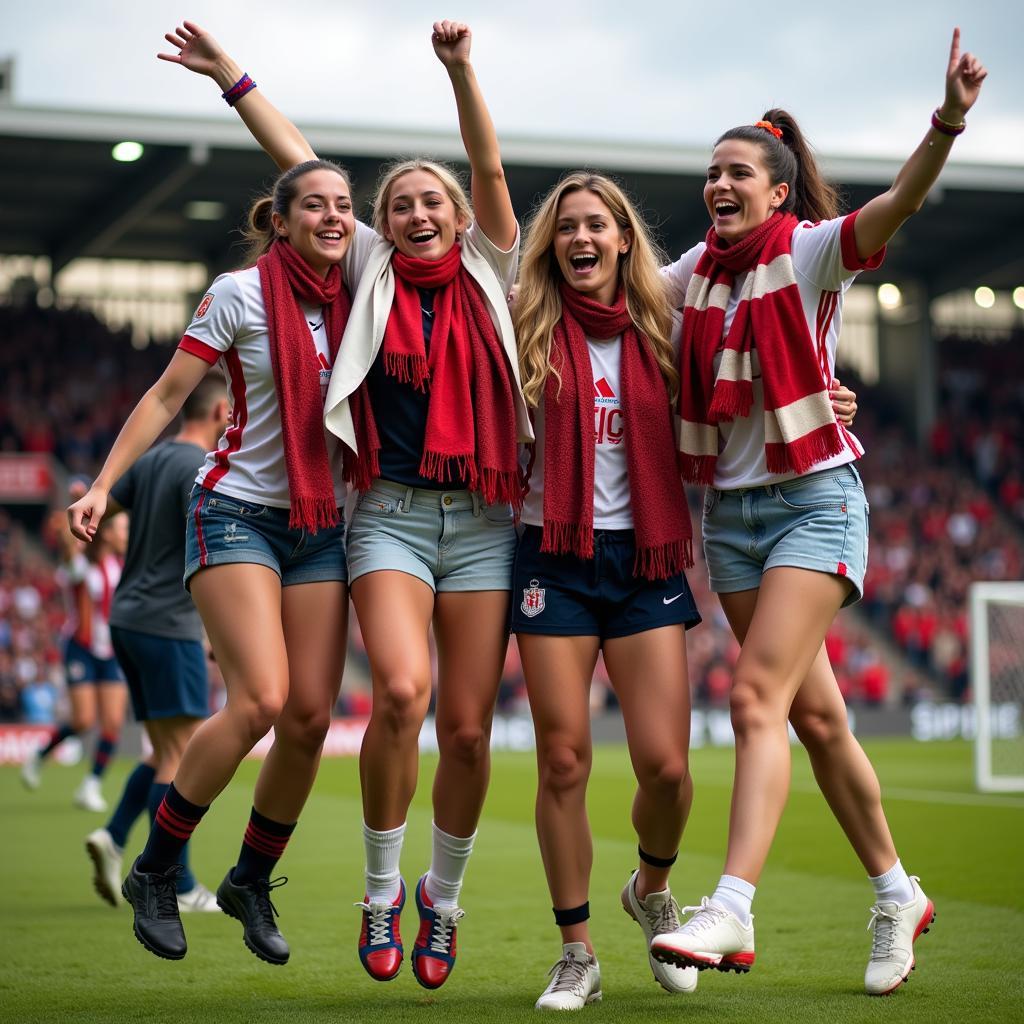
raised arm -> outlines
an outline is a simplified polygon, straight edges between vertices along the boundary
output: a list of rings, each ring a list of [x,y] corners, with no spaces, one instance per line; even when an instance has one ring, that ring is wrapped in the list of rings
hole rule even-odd
[[[316,155],[302,134],[292,122],[274,107],[260,90],[252,88],[234,104],[234,108],[255,139],[282,171],[310,159],[314,159]],[[225,94],[243,78],[243,72],[239,66],[222,48],[213,36],[194,22],[184,21],[181,26],[165,35],[165,39],[179,50],[177,54],[159,53],[158,59],[178,64],[198,74],[204,75],[214,80]]]
[[[140,400],[122,428],[99,474],[86,494],[68,508],[68,521],[72,533],[81,540],[91,541],[107,509],[110,489],[119,478],[156,439],[178,413],[184,401],[208,372],[210,367],[203,359],[178,349],[162,375]]]
[[[931,127],[923,140],[898,173],[891,187],[886,193],[871,200],[861,210],[854,224],[857,253],[865,261],[883,247],[907,218],[919,210],[945,164],[956,135],[963,130],[965,116],[977,99],[987,71],[971,53],[960,54],[960,29],[955,28],[953,34],[946,75],[944,102],[935,115],[940,127]]]
[[[471,32],[467,24],[451,21],[434,22],[432,40],[434,51],[448,72],[452,84],[458,111],[460,130],[471,169],[471,193],[476,219],[487,238],[502,250],[509,250],[515,242],[517,230],[515,216],[505,178],[497,136],[470,60]]]

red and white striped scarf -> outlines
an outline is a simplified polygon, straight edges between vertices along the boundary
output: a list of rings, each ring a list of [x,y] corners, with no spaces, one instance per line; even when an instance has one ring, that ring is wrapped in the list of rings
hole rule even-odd
[[[737,244],[725,245],[712,228],[707,232],[705,252],[700,257],[688,287],[684,306],[681,350],[680,427],[680,461],[684,479],[693,483],[713,484],[718,451],[718,423],[749,415],[753,398],[751,350],[758,350],[764,393],[765,457],[769,473],[803,472],[843,451],[843,442],[829,396],[827,372],[823,374],[808,328],[792,261],[792,235],[799,221],[793,214],[777,212]],[[736,276],[748,271],[728,334],[723,339],[725,314]],[[712,364],[720,351],[722,359],[716,376]]]

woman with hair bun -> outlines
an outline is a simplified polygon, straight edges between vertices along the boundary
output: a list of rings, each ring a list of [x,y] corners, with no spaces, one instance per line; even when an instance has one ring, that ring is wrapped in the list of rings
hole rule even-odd
[[[867,503],[855,463],[864,452],[856,438],[836,419],[828,399],[845,292],[860,270],[879,267],[887,243],[906,219],[922,207],[978,94],[987,72],[973,55],[960,53],[960,33],[954,29],[942,106],[933,113],[928,133],[886,191],[846,217],[837,216],[836,193],[827,185],[795,120],[783,110],[769,110],[757,124],[729,129],[715,144],[703,194],[712,223],[706,239],[666,270],[675,303],[683,307],[680,402],[682,463],[687,481],[706,485],[703,526],[710,582],[742,647],[731,684],[731,716],[736,739],[736,762],[727,857],[719,884],[678,930],[654,937],[652,955],[669,964],[745,972],[755,963],[751,902],[787,798],[790,778],[789,719],[808,752],[820,788],[871,879],[876,894],[870,924],[874,939],[864,981],[868,994],[888,994],[905,981],[914,964],[913,942],[933,921],[934,906],[898,858],[882,807],[879,783],[870,763],[848,727],[846,711],[824,649],[825,634],[840,608],[860,599],[867,559]]]
[[[513,512],[523,501],[517,443],[533,437],[521,390],[512,321],[505,301],[516,277],[519,237],[494,129],[470,60],[471,32],[461,21],[434,22],[431,42],[451,81],[472,176],[472,205],[453,171],[432,159],[403,160],[385,169],[376,192],[372,229],[359,223],[350,264],[354,305],[326,400],[326,425],[345,445],[345,476],[358,493],[347,536],[352,595],[371,667],[374,704],[360,754],[366,874],[358,952],[365,971],[378,982],[395,978],[405,957],[398,921],[407,896],[399,865],[407,814],[417,782],[420,734],[432,693],[431,626],[438,650],[436,727],[440,758],[433,786],[432,854],[429,867],[414,887],[419,926],[411,958],[415,980],[430,990],[444,985],[455,964],[459,898],[489,780],[491,723],[506,651],[510,572],[515,543]],[[281,169],[314,155],[301,133],[252,88],[251,81],[203,28],[188,22],[167,37],[181,52],[166,57],[217,80],[227,98],[242,94],[235,110]]]
[[[133,410],[89,492],[67,510],[73,534],[89,542],[97,536],[111,487],[172,421],[186,398],[215,363],[225,372],[231,403],[231,419],[222,439],[199,470],[187,517],[185,580],[203,620],[227,688],[227,704],[196,729],[158,811],[146,845],[124,881],[123,894],[134,910],[134,935],[159,958],[181,959],[187,951],[175,891],[181,850],[206,811],[254,745],[274,727],[274,741],[262,765],[238,862],[225,876],[216,894],[221,910],[242,922],[244,942],[257,957],[275,965],[288,962],[289,948],[277,925],[270,893],[287,879],[270,880],[312,787],[342,676],[347,639],[348,589],[341,510],[344,501],[340,445],[323,427],[324,398],[351,305],[340,265],[356,232],[347,172],[327,160],[309,160],[280,175],[272,194],[257,201],[249,212],[250,266],[212,282],[166,370]]]

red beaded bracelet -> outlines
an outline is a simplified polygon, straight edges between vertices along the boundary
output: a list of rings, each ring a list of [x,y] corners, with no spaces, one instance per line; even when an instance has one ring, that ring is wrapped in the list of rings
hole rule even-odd
[[[966,120],[957,125],[951,124],[940,117],[938,109],[933,112],[931,119],[931,124],[934,129],[942,134],[953,137],[960,135],[966,129]]]

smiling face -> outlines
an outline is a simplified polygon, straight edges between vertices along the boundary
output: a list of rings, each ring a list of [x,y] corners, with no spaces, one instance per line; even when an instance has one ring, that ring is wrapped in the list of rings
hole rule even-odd
[[[762,146],[740,139],[728,139],[716,145],[708,171],[703,196],[715,230],[722,241],[730,244],[739,241],[765,221],[781,206],[789,192],[788,183],[772,184],[764,161]]]
[[[583,189],[564,194],[558,204],[553,243],[555,256],[563,277],[572,288],[605,305],[613,305],[618,290],[620,257],[628,251],[632,242],[632,230],[620,228],[608,206],[596,193]]]
[[[273,213],[273,225],[279,236],[286,238],[315,272],[325,276],[331,265],[339,263],[345,254],[355,232],[355,221],[349,184],[338,172],[318,168],[305,174],[294,181],[295,197],[289,205],[287,216]]]
[[[400,175],[391,183],[385,207],[386,222],[383,226],[383,234],[403,255],[428,260],[437,260],[445,256],[455,243],[459,234],[468,226],[465,218],[457,209],[446,188],[439,178],[429,171],[418,169]]]

